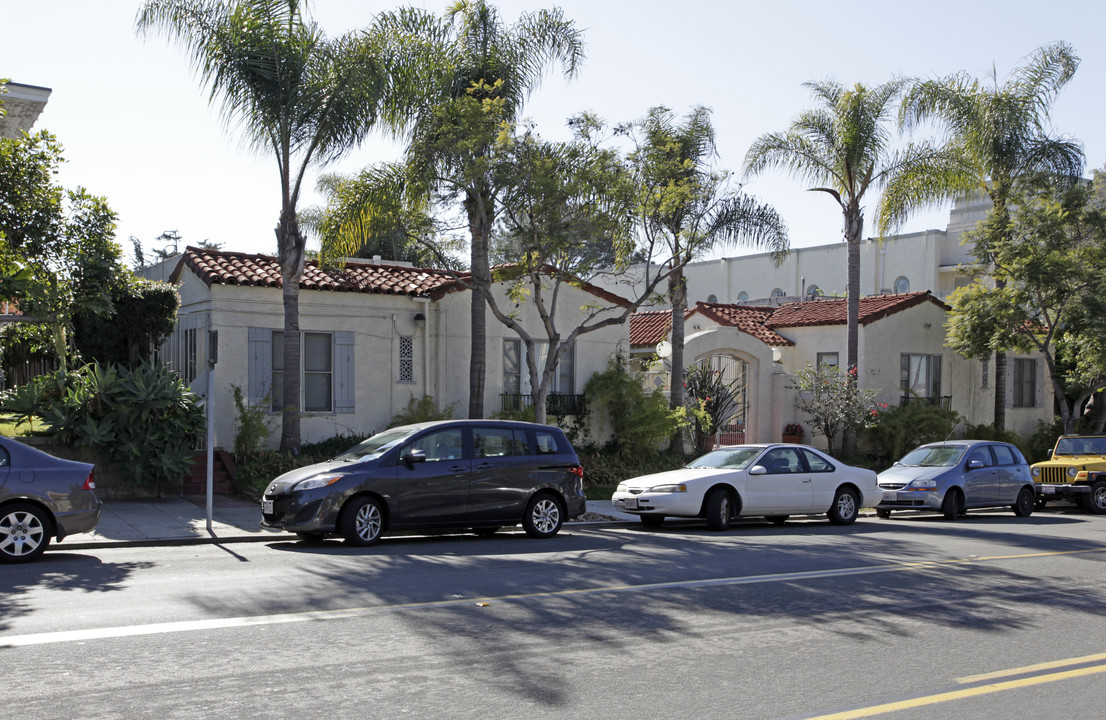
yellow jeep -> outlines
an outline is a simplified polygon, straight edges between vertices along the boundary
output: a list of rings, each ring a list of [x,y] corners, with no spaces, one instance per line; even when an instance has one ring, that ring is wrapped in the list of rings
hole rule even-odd
[[[1048,460],[1031,465],[1031,472],[1037,492],[1038,508],[1050,500],[1062,498],[1077,503],[1086,510],[1098,514],[1106,513],[1106,435],[1060,436]]]

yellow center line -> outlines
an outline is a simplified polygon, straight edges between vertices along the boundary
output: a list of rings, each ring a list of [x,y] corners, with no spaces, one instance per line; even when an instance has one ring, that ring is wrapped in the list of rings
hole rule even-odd
[[[807,720],[851,720],[857,718],[865,718],[906,709],[911,709],[946,702],[1052,682],[1106,672],[1106,664],[1090,667],[969,688],[867,707],[854,710],[812,717]]]
[[[1033,665],[958,678],[955,681],[960,684],[971,684],[1009,676],[1025,674],[1062,667],[1106,660],[1106,653],[1100,653],[1080,657],[1041,663]]]

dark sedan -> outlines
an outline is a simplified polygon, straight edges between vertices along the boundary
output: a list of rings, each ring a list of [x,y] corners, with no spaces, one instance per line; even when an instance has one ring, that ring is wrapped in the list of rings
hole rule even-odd
[[[60,459],[10,438],[0,437],[0,562],[26,562],[44,553],[52,538],[60,541],[68,535],[89,532],[96,528],[102,503],[96,496],[92,464]]]
[[[295,532],[305,541],[318,541],[328,535],[339,534],[351,544],[361,546],[375,544],[387,528],[469,528],[483,535],[521,522],[528,535],[541,538],[556,535],[564,521],[579,516],[586,510],[581,467],[577,456],[563,432],[557,427],[510,421],[478,420],[449,420],[396,427],[368,439],[333,460],[294,470],[271,481],[262,498],[263,526]]]

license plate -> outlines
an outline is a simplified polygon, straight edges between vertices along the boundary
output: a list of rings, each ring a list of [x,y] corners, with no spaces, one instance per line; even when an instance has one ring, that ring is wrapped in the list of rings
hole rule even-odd
[[[273,514],[274,506],[272,500],[263,500],[262,505],[263,514]]]
[[[638,498],[628,498],[623,500],[623,507],[626,509],[638,509]]]
[[[1041,489],[1042,494],[1048,495],[1052,495],[1056,493],[1056,488],[1047,486],[1042,486]]]
[[[884,492],[882,495],[882,499],[885,501],[893,502],[898,500],[898,494],[894,492]]]

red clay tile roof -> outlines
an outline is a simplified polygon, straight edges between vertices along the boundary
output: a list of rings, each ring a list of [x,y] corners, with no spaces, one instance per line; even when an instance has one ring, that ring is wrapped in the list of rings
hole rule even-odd
[[[715,303],[697,302],[690,314],[699,313],[723,326],[733,327],[760,340],[771,347],[792,346],[793,342],[766,327],[765,322],[774,314],[774,308],[768,307]]]
[[[730,304],[697,302],[695,306],[685,311],[685,318],[690,318],[693,314],[699,313],[725,327],[733,327],[773,347],[791,346],[795,343],[764,327],[764,322],[773,312],[773,308]],[[671,311],[649,311],[635,313],[631,316],[630,337],[631,347],[641,347],[654,345],[668,337],[671,327]]]
[[[631,347],[646,346],[654,345],[667,338],[671,325],[671,311],[642,311],[633,313],[630,317],[630,341]]]
[[[425,297],[461,288],[461,284],[445,271],[379,264],[350,262],[341,270],[323,269],[314,261],[307,261],[300,282],[300,288],[306,290],[373,293]],[[282,282],[278,260],[272,256],[223,251],[206,250],[188,247],[170,280],[176,282],[185,265],[209,286],[215,283],[221,284],[281,288]]]
[[[779,328],[830,325],[844,325],[847,321],[846,299],[842,298],[818,299],[787,304],[776,309],[765,323],[766,328]],[[859,298],[859,321],[861,325],[866,325],[925,302],[932,302],[944,310],[949,311],[950,307],[936,298],[928,290],[909,293],[876,295]]]

